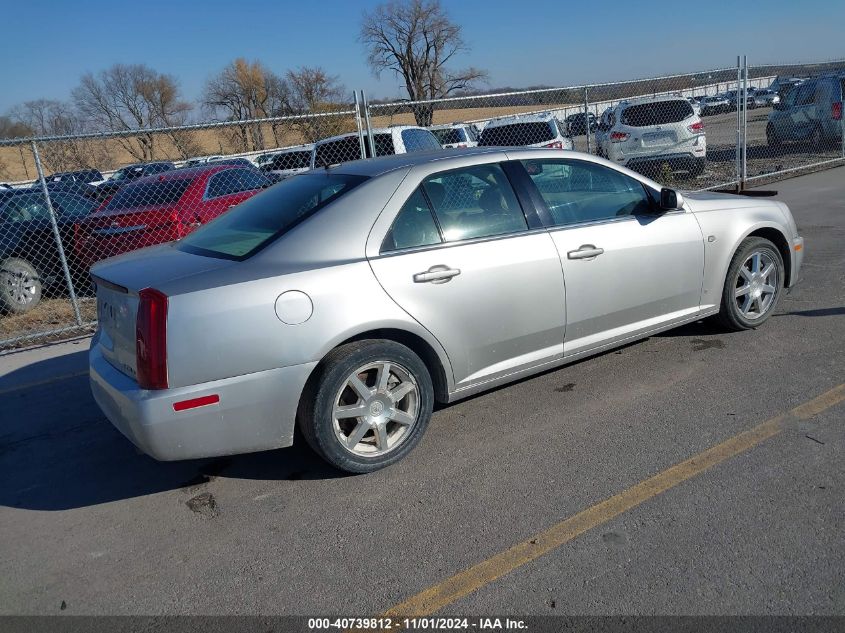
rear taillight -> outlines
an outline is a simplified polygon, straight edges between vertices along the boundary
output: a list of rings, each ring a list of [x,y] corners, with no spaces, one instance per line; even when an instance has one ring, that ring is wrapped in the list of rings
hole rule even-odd
[[[166,345],[166,327],[168,307],[168,297],[159,291],[151,288],[146,288],[139,292],[140,299],[137,312],[136,327],[136,360],[137,378],[139,386],[144,389],[166,389],[168,385]]]
[[[834,102],[832,105],[832,118],[835,120],[841,120],[842,116],[842,102]]]
[[[688,126],[688,130],[693,133],[698,134],[704,132],[704,123],[700,121],[692,124]]]
[[[630,136],[630,134],[621,132],[612,132],[610,135],[611,142],[622,142],[627,140]]]
[[[544,145],[543,147],[548,148],[559,149],[563,149],[563,143],[560,141],[556,141],[549,144]]]

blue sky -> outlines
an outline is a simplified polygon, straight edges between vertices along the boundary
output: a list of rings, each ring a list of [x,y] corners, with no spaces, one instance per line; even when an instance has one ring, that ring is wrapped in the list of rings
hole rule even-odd
[[[336,0],[206,0],[202,2],[146,0],[140,2],[41,0],[36,3],[6,2],[0,28],[0,55],[3,81],[0,93],[0,114],[22,101],[38,98],[67,99],[82,73],[103,69],[115,63],[144,63],[179,79],[184,98],[198,98],[206,79],[236,57],[260,60],[278,73],[301,66],[320,66],[337,75],[349,90],[362,88],[372,97],[401,96],[401,82],[390,74],[376,80],[366,66],[363,49],[357,38],[362,11],[379,3],[373,0],[346,1]],[[845,21],[845,3],[815,0],[752,2],[666,2],[531,0],[442,0],[451,18],[463,26],[465,38],[472,50],[457,61],[489,70],[490,87],[579,84],[732,66],[738,54],[747,54],[752,63],[820,60],[845,57],[842,26]]]

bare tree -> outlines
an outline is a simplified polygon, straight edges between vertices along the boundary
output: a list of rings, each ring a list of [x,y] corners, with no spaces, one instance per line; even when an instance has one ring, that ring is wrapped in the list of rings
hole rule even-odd
[[[429,100],[445,97],[456,91],[466,90],[487,79],[486,72],[472,67],[454,71],[448,67],[456,54],[468,50],[462,37],[461,27],[451,21],[438,0],[392,0],[376,7],[372,13],[364,13],[359,37],[367,51],[367,61],[376,76],[385,71],[392,71],[403,78],[410,101]],[[432,125],[433,107],[429,104],[417,104],[413,108],[417,124],[423,126]]]
[[[58,137],[75,135],[85,131],[79,116],[68,103],[54,100],[40,99],[23,103],[13,108],[11,114],[14,121],[22,128],[37,136],[54,136]],[[45,166],[52,171],[62,171],[94,167],[96,163],[101,162],[106,156],[103,143],[70,139],[58,139],[39,143],[40,151]]]
[[[0,139],[22,138],[32,135],[32,129],[22,122],[14,118],[10,115],[2,115],[0,118]]]
[[[286,78],[289,89],[288,112],[295,114],[311,114],[316,115],[295,121],[295,125],[306,142],[311,142],[351,130],[352,121],[349,116],[331,114],[349,108],[348,102],[342,103],[346,90],[337,77],[329,74],[321,67],[303,67],[295,71],[287,71]]]
[[[110,132],[139,131],[136,135],[119,138],[119,142],[128,153],[138,160],[148,161],[155,158],[157,147],[154,134],[149,132],[150,128],[179,126],[186,122],[188,112],[193,108],[190,104],[180,99],[178,84],[174,77],[160,73],[144,65],[126,65],[118,64],[95,75],[90,72],[82,76],[80,84],[73,92],[74,101],[80,113],[97,131]],[[168,136],[183,157],[187,157],[192,151],[186,137],[177,137],[169,132]]]
[[[285,111],[287,102],[287,86],[284,80],[268,69],[259,61],[249,62],[239,57],[228,65],[219,73],[208,80],[205,87],[203,99],[204,105],[215,113],[230,121],[244,121],[282,115]],[[265,149],[264,130],[260,124],[254,123],[236,127],[232,140],[241,151]]]

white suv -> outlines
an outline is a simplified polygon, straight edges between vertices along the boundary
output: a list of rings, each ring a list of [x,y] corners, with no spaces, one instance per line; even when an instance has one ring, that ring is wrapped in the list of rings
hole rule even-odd
[[[436,137],[427,129],[415,126],[398,125],[385,128],[377,128],[372,130],[376,156],[381,156],[429,150],[441,150],[442,148]],[[361,159],[360,143],[357,131],[321,140],[315,143],[312,166],[316,168]],[[364,133],[365,157],[372,157],[367,134]]]
[[[465,148],[476,147],[478,144],[478,136],[474,125],[463,123],[455,123],[453,124],[433,125],[428,128],[437,138],[444,149],[451,148]]]
[[[478,142],[478,146],[521,146],[570,150],[574,149],[573,141],[564,134],[562,125],[552,114],[535,114],[531,115],[517,115],[493,119],[488,122],[482,131]]]
[[[706,140],[704,125],[685,97],[664,96],[639,98],[621,102],[603,116],[597,136],[599,154],[615,163],[643,172],[655,171],[666,163],[672,171],[687,171],[691,177],[699,175],[704,171],[706,156]]]

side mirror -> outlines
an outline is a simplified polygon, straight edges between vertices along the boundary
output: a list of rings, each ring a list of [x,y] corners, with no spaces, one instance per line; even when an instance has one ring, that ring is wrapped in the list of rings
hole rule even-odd
[[[667,188],[662,188],[660,194],[660,209],[668,211],[683,208],[684,201],[682,195],[674,190]]]

